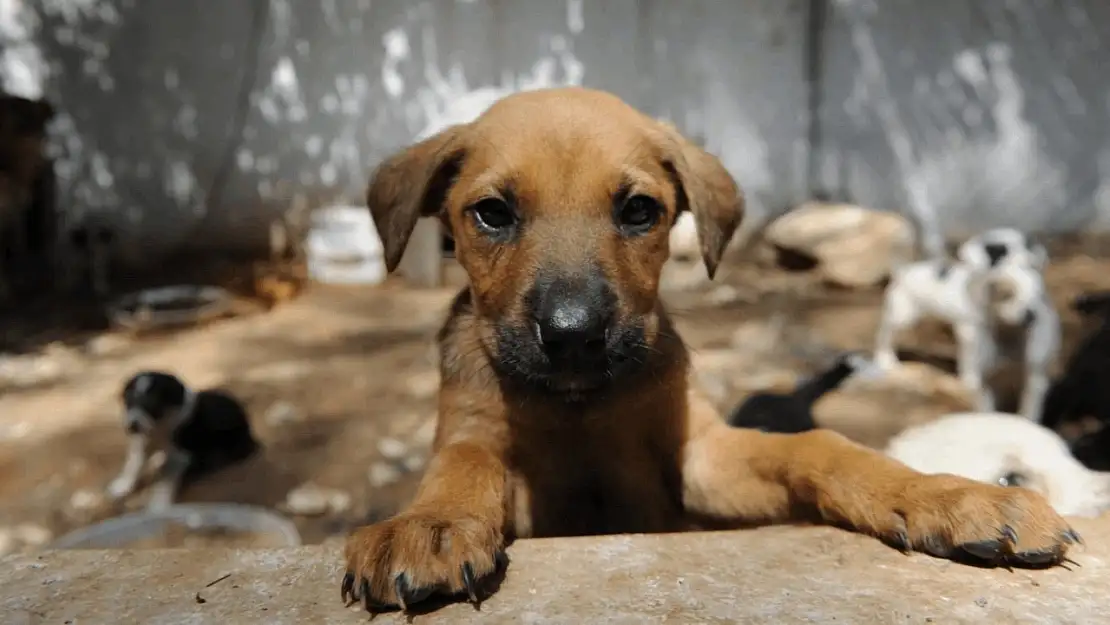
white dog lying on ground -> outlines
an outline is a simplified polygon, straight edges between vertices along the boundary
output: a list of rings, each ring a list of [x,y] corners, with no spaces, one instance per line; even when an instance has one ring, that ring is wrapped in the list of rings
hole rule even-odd
[[[923,425],[907,429],[889,442],[885,453],[917,470],[928,474],[949,473],[984,482],[1029,488],[1043,494],[1060,514],[1066,516],[1097,516],[1110,508],[1110,473],[1091,471],[1073,457],[1065,441],[1052,431],[1017,415],[1005,413],[971,413],[950,414]]]
[[[979,399],[978,410],[994,410],[993,396],[985,383],[985,377],[996,365],[1003,347],[998,344],[996,331],[1006,326],[1024,329],[1024,347],[1025,381],[1019,412],[1027,418],[1039,422],[1044,395],[1049,387],[1048,370],[1060,350],[1060,320],[1044,286],[1042,271],[1047,261],[1046,250],[1015,229],[1001,228],[987,231],[967,241],[959,248],[956,260],[936,259],[917,262],[896,269],[886,290],[882,318],[876,340],[874,361],[880,368],[893,368],[899,362],[893,345],[898,332],[914,325],[924,318],[937,318],[952,324],[958,347],[957,364],[959,378]]]

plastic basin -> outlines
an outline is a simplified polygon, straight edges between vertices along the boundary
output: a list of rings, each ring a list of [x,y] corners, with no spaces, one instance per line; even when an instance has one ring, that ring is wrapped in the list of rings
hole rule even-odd
[[[188,534],[203,534],[214,530],[241,533],[265,538],[265,545],[257,545],[258,548],[297,546],[302,542],[295,525],[283,516],[262,507],[240,504],[209,503],[175,505],[159,511],[142,511],[113,518],[72,532],[61,537],[47,547],[51,549],[99,549],[140,548],[135,542],[163,539],[169,532],[176,531]]]

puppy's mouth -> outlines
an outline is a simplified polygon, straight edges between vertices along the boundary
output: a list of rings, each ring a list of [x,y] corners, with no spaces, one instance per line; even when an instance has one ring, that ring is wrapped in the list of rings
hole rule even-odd
[[[649,349],[643,322],[635,322],[616,325],[606,333],[604,345],[593,352],[554,358],[544,348],[532,324],[499,324],[494,327],[494,343],[490,359],[498,373],[514,382],[536,390],[559,395],[568,401],[581,401],[607,389],[616,381],[641,367],[645,362]]]

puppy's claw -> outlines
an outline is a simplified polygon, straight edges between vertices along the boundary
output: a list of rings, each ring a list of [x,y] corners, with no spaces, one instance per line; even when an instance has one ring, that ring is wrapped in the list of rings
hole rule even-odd
[[[1009,525],[1004,525],[1001,531],[1004,541],[1011,550],[1018,541],[1018,537],[1016,531]]]
[[[402,611],[407,611],[407,595],[410,591],[407,576],[403,573],[395,575],[394,584],[394,588],[398,603]]]
[[[904,553],[910,553],[913,549],[906,531],[898,531],[890,539],[894,547],[895,547]]]
[[[461,567],[461,575],[463,584],[470,602],[476,605],[479,603],[475,584],[475,577],[473,569],[470,563],[464,563]]]
[[[993,560],[997,558],[1002,550],[1004,543],[1002,539],[989,539],[989,540],[967,543],[960,545],[961,549],[974,557],[986,560]]]
[[[418,587],[414,587],[411,582],[409,576],[405,573],[400,573],[395,576],[394,581],[394,590],[398,600],[398,604],[403,611],[408,611],[409,606],[419,603],[423,601],[433,594],[435,590],[435,586]]]
[[[344,602],[349,605],[352,603],[355,578],[354,574],[348,571],[345,574],[342,580],[341,587],[341,597]]]
[[[1027,552],[1022,552],[1014,555],[1017,559],[1024,563],[1039,566],[1046,565],[1061,561],[1062,554],[1062,550],[1058,547],[1043,550]]]
[[[921,550],[935,557],[943,558],[947,558],[952,554],[952,549],[946,544],[938,538],[933,536],[926,536],[922,541],[921,546]]]
[[[1063,533],[1063,539],[1070,544],[1075,544],[1084,545],[1083,539],[1078,532],[1070,528]]]
[[[361,581],[359,588],[359,592],[364,608],[368,612],[374,612],[374,605],[371,599],[371,596],[369,588],[369,581],[364,578]]]

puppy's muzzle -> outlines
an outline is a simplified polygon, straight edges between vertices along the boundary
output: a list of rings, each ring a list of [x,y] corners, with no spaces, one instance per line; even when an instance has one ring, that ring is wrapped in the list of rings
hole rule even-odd
[[[131,408],[126,411],[124,418],[125,427],[128,434],[146,434],[152,429],[153,425],[151,418],[142,409]]]
[[[544,353],[555,369],[577,370],[605,364],[612,324],[615,316],[614,299],[610,290],[602,279],[590,277],[579,281],[557,280],[537,288],[532,297],[531,315],[534,335]]]

